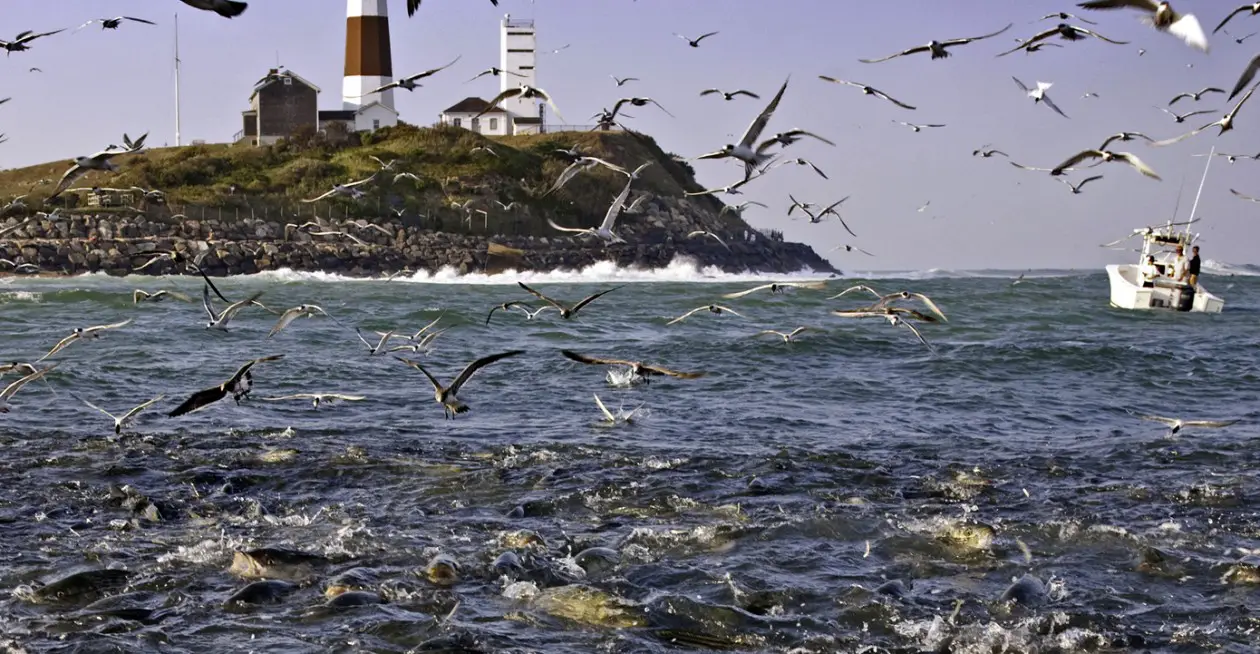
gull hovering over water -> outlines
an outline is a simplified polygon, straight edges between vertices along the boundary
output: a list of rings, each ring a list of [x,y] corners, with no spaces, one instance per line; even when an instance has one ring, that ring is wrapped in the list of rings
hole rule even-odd
[[[0,377],[4,376],[10,372],[17,371],[24,375],[32,374],[38,371],[36,367],[29,363],[13,362],[12,363],[0,364]]]
[[[0,393],[0,414],[7,413],[10,411],[10,400],[22,387],[31,382],[42,378],[49,372],[55,369],[58,364],[54,364],[49,367],[32,372],[6,386]]]
[[[137,414],[165,397],[164,394],[153,398],[129,410],[121,416],[117,416],[94,404],[76,395],[75,396],[87,406],[109,417],[113,420],[114,424],[113,430],[116,435],[121,435],[124,429],[129,426]]]
[[[779,336],[785,344],[793,342],[794,337],[803,332],[810,330],[810,328],[801,326],[794,329],[790,332],[786,333],[775,330],[762,330],[753,336],[774,335]]]
[[[733,310],[723,306],[714,304],[710,304],[693,309],[665,324],[668,326],[680,322],[698,312],[707,311],[715,315],[720,315],[727,312],[740,317],[744,316]]]
[[[248,361],[237,370],[230,379],[214,387],[197,392],[168,414],[169,417],[175,417],[200,410],[231,395],[233,399],[237,404],[249,394],[253,386],[251,368],[257,364],[282,359],[284,354],[268,356]]]
[[[133,291],[133,304],[137,304],[141,302],[160,302],[169,297],[185,302],[192,302],[192,298],[176,291],[164,290],[160,290],[153,293],[138,289]]]
[[[100,338],[105,332],[123,327],[131,323],[133,319],[128,319],[117,323],[87,327],[88,328],[77,328],[68,336],[59,341],[48,353],[36,360],[36,363],[45,360],[61,351],[72,344],[80,340],[95,340]]]
[[[259,400],[271,402],[295,400],[310,400],[312,404],[312,409],[318,409],[321,404],[331,405],[337,401],[363,401],[367,397],[359,395],[350,395],[334,393],[300,393],[278,397],[266,397],[258,398]]]
[[[1050,174],[1056,176],[1061,175],[1065,170],[1069,170],[1077,164],[1090,159],[1101,159],[1103,163],[1120,161],[1129,165],[1142,174],[1156,180],[1161,180],[1160,176],[1135,155],[1127,152],[1114,152],[1106,150],[1084,150],[1071,157],[1051,170]]]
[[[1200,420],[1185,420],[1178,418],[1172,418],[1154,415],[1133,414],[1144,420],[1159,422],[1170,427],[1170,435],[1175,435],[1185,427],[1199,427],[1216,428],[1228,426],[1235,424],[1240,420],[1226,420],[1222,421]]]
[[[946,58],[952,55],[946,49],[989,38],[1002,34],[1014,24],[1009,24],[996,32],[977,37],[960,38],[943,41],[933,40],[924,45],[913,47],[895,54],[874,60],[858,59],[863,63],[880,63],[898,57],[924,52],[929,52],[932,59]]]
[[[504,90],[492,99],[486,107],[472,118],[476,119],[494,108],[503,100],[520,97],[526,99],[540,99],[546,102],[552,109],[560,120],[565,120],[548,93],[543,89],[526,84],[521,84],[518,88]]]
[[[815,290],[822,290],[826,288],[826,281],[809,281],[807,282],[778,282],[760,285],[747,290],[725,294],[722,297],[726,299],[732,299],[742,297],[763,290],[769,290],[772,294],[777,293],[784,293],[790,288],[794,289],[797,288]]]
[[[694,39],[692,39],[681,34],[674,33],[675,36],[688,42],[689,46],[694,48],[698,48],[701,41],[707,38],[718,34],[719,32],[715,31],[713,32],[706,33]]]
[[[895,99],[883,92],[870,86],[854,82],[838,79],[823,75],[817,76],[824,81],[850,86],[861,89],[864,94],[874,96],[889,101],[896,105],[909,110],[915,110],[916,107],[909,105]]]
[[[900,314],[923,315],[916,311],[892,307],[884,307],[880,309],[856,310],[834,310],[830,312],[840,317],[881,317],[886,319],[892,327],[903,326],[910,330],[923,345],[931,349],[932,347],[913,324],[902,318]]]
[[[246,299],[230,304],[221,311],[216,313],[211,305],[210,296],[210,288],[208,284],[203,286],[203,307],[210,319],[206,325],[206,329],[214,329],[227,332],[228,325],[237,313],[245,307],[255,303],[262,292],[256,293]]]
[[[20,52],[29,50],[29,43],[37,39],[56,34],[65,30],[59,29],[54,31],[41,33],[36,33],[30,30],[19,33],[12,41],[0,40],[0,47],[6,51],[6,56],[14,52]]]
[[[267,339],[271,337],[283,330],[299,317],[313,317],[316,315],[328,315],[322,308],[316,305],[301,304],[285,311],[276,324],[269,332]]]
[[[1016,47],[998,54],[997,57],[1002,57],[1022,49],[1031,50],[1034,45],[1057,35],[1064,40],[1071,41],[1083,40],[1087,36],[1096,38],[1117,45],[1128,45],[1129,42],[1110,39],[1088,29],[1074,26],[1066,23],[1059,23],[1058,25],[1019,42]]]
[[[456,415],[468,412],[470,408],[456,397],[463,385],[480,369],[502,359],[522,354],[524,350],[514,350],[488,356],[476,360],[466,366],[456,379],[448,386],[444,386],[435,378],[418,362],[397,357],[401,361],[423,373],[427,377],[434,389],[434,399],[443,406],[445,417],[452,418]]]
[[[700,92],[700,96],[704,96],[714,94],[718,94],[722,95],[724,100],[729,101],[733,100],[736,96],[743,95],[757,99],[761,99],[758,94],[742,89],[730,92],[723,91],[716,88],[710,88]]]
[[[697,159],[712,159],[733,157],[743,162],[745,166],[745,180],[750,179],[757,168],[763,165],[771,159],[772,155],[761,153],[754,149],[760,136],[776,109],[785,91],[789,81],[789,76],[766,107],[751,123],[741,138],[738,144],[727,144],[721,150],[699,156]]]
[[[1231,110],[1220,119],[1188,133],[1174,138],[1152,143],[1152,145],[1161,147],[1173,144],[1185,139],[1196,135],[1203,131],[1215,126],[1219,128],[1218,136],[1232,130],[1234,120],[1238,112],[1255,91],[1257,87],[1253,86],[1238,102]]]
[[[1073,184],[1070,180],[1062,177],[1055,177],[1061,182],[1068,186],[1073,194],[1081,194],[1081,188],[1086,184],[1092,181],[1095,181],[1103,178],[1102,174],[1086,178],[1077,184]]]
[[[247,8],[247,3],[235,0],[181,0],[185,4],[198,9],[212,11],[225,18],[233,18],[243,13]]]
[[[393,82],[381,86],[360,96],[352,96],[355,97],[362,97],[385,91],[394,88],[400,88],[408,91],[412,91],[416,88],[422,86],[416,83],[417,80],[423,79],[433,75],[449,67],[460,60],[462,55],[457,57],[448,64],[413,75],[401,78]]]
[[[92,19],[87,21],[75,30],[75,33],[82,29],[93,23],[100,23],[102,29],[116,29],[126,20],[152,25],[157,25],[154,22],[139,18],[121,16],[111,18],[104,18]]]
[[[621,288],[621,286],[614,287],[603,291],[598,292],[583,299],[576,304],[568,306],[556,300],[546,296],[523,283],[518,281],[518,284],[522,289],[535,296],[557,309],[563,319],[570,319],[580,311],[585,306],[602,296],[606,294]]]
[[[380,339],[376,345],[373,345],[365,339],[360,329],[357,326],[355,329],[356,333],[360,339],[368,349],[369,356],[386,353],[385,345],[395,333],[391,330],[382,334]]]
[[[1260,2],[1252,2],[1239,7],[1226,16],[1217,26],[1213,31],[1214,34],[1220,31],[1231,19],[1240,14],[1249,12],[1251,16],[1260,15]],[[1236,40],[1240,44],[1254,34]]]
[[[520,309],[526,316],[528,320],[533,320],[540,312],[550,309],[556,308],[549,304],[532,311],[533,307],[531,304],[521,301],[510,301],[498,305],[492,308],[488,313],[485,324],[489,325],[494,312],[498,310],[510,310],[514,308]]]
[[[692,379],[702,377],[707,373],[701,372],[681,372],[654,365],[648,365],[641,362],[615,359],[606,359],[588,356],[565,349],[561,351],[562,355],[571,360],[582,363],[592,365],[625,366],[630,368],[632,375],[632,379],[640,380],[645,383],[649,381],[651,376],[668,376],[683,379]]]
[[[1039,103],[1043,102],[1047,106],[1063,117],[1068,118],[1066,114],[1054,104],[1052,100],[1046,95],[1045,91],[1052,87],[1053,83],[1042,82],[1040,81],[1036,82],[1037,88],[1034,90],[1029,88],[1021,81],[1018,78],[1012,77],[1016,84],[1030,97],[1034,99],[1034,103]]]
[[[1210,50],[1206,35],[1196,17],[1191,14],[1179,14],[1172,9],[1170,2],[1157,0],[1091,0],[1077,4],[1080,8],[1104,10],[1123,8],[1133,8],[1152,14],[1144,18],[1145,22],[1157,30],[1167,32],[1177,37],[1190,46],[1206,53]]]
[[[836,299],[853,292],[860,292],[865,291],[873,296],[878,300],[875,304],[867,308],[854,310],[860,312],[881,311],[889,307],[891,303],[900,300],[908,300],[912,299],[920,301],[942,321],[948,322],[947,318],[935,303],[925,294],[902,291],[886,294],[882,294],[867,285],[854,285],[826,299]],[[937,318],[920,313],[916,311],[895,307],[890,307],[899,311],[910,312],[913,317],[928,322],[936,322]]]

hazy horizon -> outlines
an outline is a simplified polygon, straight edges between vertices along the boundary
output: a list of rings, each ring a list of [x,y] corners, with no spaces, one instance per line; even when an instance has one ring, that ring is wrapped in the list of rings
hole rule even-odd
[[[468,96],[494,97],[498,79],[465,80],[499,61],[499,21],[505,13],[538,21],[538,85],[551,93],[565,118],[576,124],[625,95],[652,96],[675,116],[650,106],[631,109],[627,126],[651,134],[666,151],[692,158],[736,140],[789,74],[792,80],[765,135],[799,126],[836,141],[836,148],[807,139],[785,150],[785,157],[811,159],[831,178],[825,181],[806,167],[782,166],[724,201],[758,200],[771,208],[751,207],[743,217],[755,227],[781,229],[787,239],[807,243],[843,270],[1095,269],[1137,257],[1097,247],[1144,225],[1167,221],[1182,192],[1177,217],[1188,217],[1205,163],[1200,153],[1260,154],[1260,100],[1252,100],[1238,115],[1235,130],[1217,139],[1215,129],[1170,147],[1152,148],[1137,140],[1110,146],[1137,154],[1164,178],[1149,180],[1125,165],[1109,163],[1069,178],[1104,175],[1076,195],[1048,174],[1017,170],[1001,157],[972,157],[972,151],[988,143],[1025,165],[1049,167],[1123,129],[1168,139],[1216,119],[1231,105],[1221,93],[1177,102],[1174,110],[1222,109],[1178,123],[1157,109],[1178,93],[1214,86],[1230,90],[1249,59],[1260,50],[1260,35],[1240,45],[1223,33],[1209,36],[1213,51],[1206,55],[1139,23],[1139,11],[1079,11],[1073,2],[984,0],[855,2],[730,0],[720,6],[673,0],[615,0],[604,2],[501,0],[499,8],[482,1],[430,0],[409,20],[402,0],[390,0],[394,75],[407,75],[463,58],[413,92],[395,92],[401,120],[421,126],[435,123],[441,110]],[[174,145],[173,16],[179,13],[182,141],[227,142],[239,129],[253,83],[278,63],[322,88],[320,109],[339,109],[345,33],[345,0],[310,0],[327,11],[295,14],[288,3],[251,2],[247,12],[233,21],[168,1],[117,0],[108,12],[153,20],[158,26],[126,22],[117,32],[77,26],[103,12],[98,2],[14,0],[9,9],[11,31],[68,29],[5,58],[0,110],[0,167],[16,168],[88,154],[127,134],[150,131],[149,146]],[[1233,196],[1228,189],[1260,197],[1260,161],[1217,158],[1213,162],[1197,213],[1204,259],[1240,264],[1258,261],[1248,247],[1260,237],[1259,206]],[[1098,24],[1075,23],[1130,45],[1117,46],[1093,39],[997,58],[993,55],[1059,21],[1031,22],[1058,10],[1073,12]],[[999,37],[951,49],[951,58],[933,61],[921,53],[878,64],[858,63],[927,42],[989,33],[1015,24]],[[851,238],[836,221],[812,224],[786,216],[789,196],[824,205],[850,195],[842,213],[858,238]],[[742,168],[726,161],[696,161],[698,181],[714,188],[740,179]],[[1196,14],[1208,32],[1237,4],[1179,0],[1177,10]],[[817,78],[820,74],[863,82],[919,108],[913,112]],[[1026,98],[1011,79],[1055,82],[1048,92],[1070,120]],[[1260,19],[1243,14],[1226,28],[1235,38],[1260,31]],[[763,99],[698,97],[708,87],[752,90]],[[721,32],[692,49],[672,33],[694,35]],[[894,121],[948,125],[914,133]],[[844,242],[877,255],[829,251]],[[618,89],[609,76],[641,78]]]

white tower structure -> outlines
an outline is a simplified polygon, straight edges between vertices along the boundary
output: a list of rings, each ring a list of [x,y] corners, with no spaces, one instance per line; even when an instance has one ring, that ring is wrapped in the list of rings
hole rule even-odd
[[[358,110],[375,102],[395,113],[393,89],[369,95],[368,92],[393,81],[387,0],[347,0],[347,21],[345,65],[343,85],[343,109],[348,110]]]
[[[504,17],[501,24],[501,60],[500,67],[504,72],[499,75],[501,83],[501,91],[516,88],[523,84],[536,86],[536,35],[534,21],[530,19],[512,19],[509,15]],[[502,106],[513,118],[538,119],[537,100],[516,97],[503,101]]]

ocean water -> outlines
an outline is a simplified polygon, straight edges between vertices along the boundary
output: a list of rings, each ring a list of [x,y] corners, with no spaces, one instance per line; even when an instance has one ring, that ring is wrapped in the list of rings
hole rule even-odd
[[[127,327],[53,355],[57,371],[17,392],[0,426],[0,650],[19,652],[654,652],[715,650],[771,652],[895,651],[900,652],[1255,651],[1260,616],[1252,606],[1260,590],[1259,435],[1260,269],[1209,263],[1203,284],[1227,300],[1222,315],[1123,312],[1109,308],[1103,272],[1029,271],[1017,286],[1010,271],[851,274],[818,290],[720,300],[721,295],[780,278],[724,275],[680,265],[652,273],[599,267],[580,272],[485,277],[442,274],[383,282],[284,272],[215,281],[232,300],[260,291],[273,308],[316,303],[335,318],[302,318],[269,340],[276,317],[254,306],[241,311],[226,334],[205,330],[198,278],[0,279],[0,361],[33,361],[76,327],[133,319]],[[475,357],[518,348],[526,353],[480,370],[459,394],[473,410],[447,421],[424,375],[389,356],[370,356],[351,328],[411,333],[438,317],[443,331],[428,353],[406,353],[447,383]],[[932,350],[884,320],[839,319],[828,309],[859,306],[863,296],[826,297],[862,281],[881,291],[914,290],[935,298],[950,320],[920,327]],[[253,580],[231,572],[235,552],[265,547],[298,550],[316,558],[268,572],[297,584],[257,605],[227,601]],[[193,392],[222,383],[247,359],[274,354],[285,359],[255,366],[253,394],[175,419],[165,414]],[[657,378],[647,385],[613,386],[603,368],[565,360],[562,349],[708,373],[699,379]],[[485,314],[499,302],[534,299],[515,286],[518,278],[567,302],[620,285],[567,322],[547,311],[530,321],[514,310]],[[330,607],[324,591],[337,574],[364,568],[370,604]],[[54,597],[48,586],[74,573],[105,568],[128,571],[124,581],[81,583]],[[261,399],[301,392],[359,393],[367,400],[319,406]],[[161,393],[165,396],[116,437],[110,420],[78,398],[118,414]],[[1229,427],[1170,430],[1133,413],[1240,422]],[[177,289],[197,301],[132,305],[135,290]],[[440,553],[459,561],[457,582],[430,581],[429,562]],[[715,301],[744,315],[700,313],[669,327],[672,317]],[[631,423],[602,424],[595,394],[615,413],[636,411]],[[755,333],[810,327],[792,343]],[[1014,580],[1027,576],[1014,601],[1000,599]]]

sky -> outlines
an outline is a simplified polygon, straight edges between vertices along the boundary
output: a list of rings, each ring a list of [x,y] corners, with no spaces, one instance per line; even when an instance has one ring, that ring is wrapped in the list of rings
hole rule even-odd
[[[444,108],[468,96],[494,97],[498,79],[466,80],[499,61],[499,22],[504,14],[536,20],[538,44],[539,58],[536,78],[571,122],[579,122],[628,95],[654,97],[673,117],[651,106],[631,109],[626,125],[652,135],[665,150],[691,158],[736,141],[789,75],[789,87],[765,135],[800,126],[833,140],[835,147],[807,140],[788,148],[784,156],[809,158],[829,176],[823,179],[806,167],[782,166],[725,201],[763,201],[769,208],[750,207],[743,217],[758,229],[780,228],[788,239],[808,243],[844,271],[1096,268],[1138,257],[1098,247],[1142,226],[1188,216],[1204,167],[1206,151],[1260,154],[1260,98],[1242,108],[1234,131],[1217,138],[1215,129],[1172,146],[1156,149],[1137,141],[1110,146],[1137,154],[1164,178],[1156,182],[1121,164],[1106,164],[1087,173],[1105,175],[1076,195],[1050,175],[1014,169],[1003,157],[973,158],[972,151],[988,143],[1026,166],[1049,167],[1123,129],[1168,139],[1219,118],[1229,105],[1221,93],[1177,102],[1175,110],[1218,109],[1180,124],[1158,109],[1179,93],[1214,86],[1230,90],[1249,60],[1260,51],[1260,35],[1237,45],[1234,39],[1260,30],[1260,17],[1237,16],[1205,54],[1142,24],[1135,10],[1087,11],[1061,0],[517,0],[426,0],[415,17],[406,17],[404,0],[389,0],[394,73],[400,77],[462,59],[412,93],[396,91],[395,104],[405,122],[429,126]],[[171,0],[5,0],[0,13],[11,31],[70,28],[0,60],[0,96],[13,99],[0,107],[0,168],[20,167],[94,152],[126,134],[150,132],[149,146],[175,144],[174,17],[179,16],[182,139],[225,143],[238,131],[253,83],[278,63],[322,88],[320,109],[339,109],[345,38],[345,0],[252,0],[246,13],[231,21]],[[1260,240],[1260,205],[1238,199],[1228,189],[1260,197],[1260,161],[1214,159],[1196,215],[1204,259],[1236,264],[1260,262],[1252,246]],[[1092,39],[999,58],[995,54],[1059,21],[1034,21],[1058,10],[1076,13],[1099,25],[1068,21],[1131,44],[1120,46]],[[952,57],[937,61],[922,53],[877,64],[860,63],[930,41],[987,34],[1015,23],[998,37],[951,49]],[[818,225],[786,215],[790,197],[825,205],[849,195],[842,212],[856,239],[830,218]],[[1177,0],[1175,9],[1196,15],[1209,32],[1239,1]],[[700,183],[712,188],[737,181],[743,169],[732,161],[694,161]],[[1055,83],[1047,93],[1071,119],[1031,102],[1010,78]],[[818,78],[819,74],[866,83],[918,108],[913,112]],[[73,29],[108,12],[153,20],[158,26],[130,23],[108,33],[95,24],[75,33]],[[762,99],[698,96],[708,87],[754,90]],[[720,32],[693,49],[673,34]],[[897,121],[947,125],[913,132]],[[847,242],[876,256],[831,250]],[[618,89],[609,76],[641,78]]]

